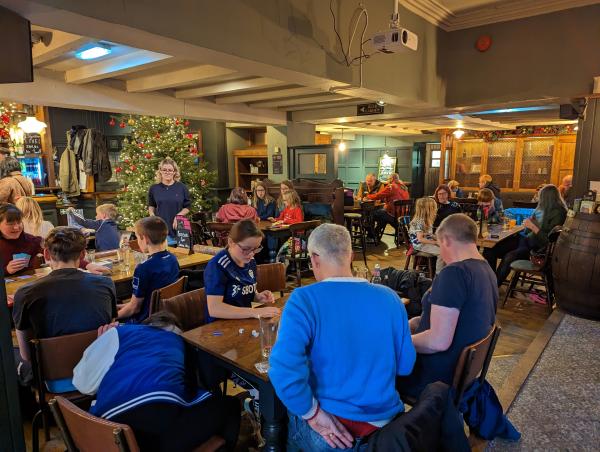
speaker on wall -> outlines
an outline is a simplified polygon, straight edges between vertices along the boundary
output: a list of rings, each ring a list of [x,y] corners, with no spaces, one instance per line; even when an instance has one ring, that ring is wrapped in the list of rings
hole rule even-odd
[[[0,30],[7,41],[7,45],[3,46],[2,64],[0,64],[0,83],[14,83],[33,82],[32,48],[31,41],[31,29],[29,21],[12,11],[0,6]]]

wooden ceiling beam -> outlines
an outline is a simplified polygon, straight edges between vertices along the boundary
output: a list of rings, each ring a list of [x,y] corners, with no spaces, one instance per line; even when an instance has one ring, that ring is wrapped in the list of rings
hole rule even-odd
[[[279,99],[283,98],[303,95],[316,94],[323,91],[317,88],[299,87],[291,87],[274,90],[272,90],[243,94],[219,96],[214,100],[218,104],[224,104],[243,103],[259,101],[264,101],[272,99]]]
[[[286,83],[281,81],[268,78],[263,78],[257,77],[244,80],[229,81],[227,82],[201,87],[178,90],[175,93],[175,97],[181,99],[196,98],[221,95],[227,93],[245,91],[256,89],[284,86]]]
[[[207,80],[234,74],[237,71],[211,65],[201,65],[193,67],[157,74],[145,76],[128,80],[126,84],[128,92],[146,92],[179,87],[196,83],[200,83]]]

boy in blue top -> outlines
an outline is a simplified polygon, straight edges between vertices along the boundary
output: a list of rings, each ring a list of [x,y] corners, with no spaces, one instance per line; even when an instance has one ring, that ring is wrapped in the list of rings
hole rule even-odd
[[[167,226],[163,219],[157,216],[140,219],[136,222],[135,229],[139,247],[145,253],[150,253],[146,261],[135,268],[132,285],[133,293],[130,302],[119,306],[118,319],[126,319],[131,323],[138,323],[148,318],[151,296],[153,291],[171,284],[177,280],[179,273],[179,265],[176,257],[166,250],[168,230]]]
[[[356,440],[358,444],[372,432],[385,425],[405,409],[394,386],[396,376],[410,374],[417,354],[412,344],[406,311],[397,294],[385,286],[374,285],[363,279],[352,277],[351,269],[352,251],[349,233],[344,227],[325,223],[314,230],[308,241],[308,249],[317,283],[294,290],[283,311],[277,341],[271,353],[269,377],[279,398],[289,410],[288,450],[316,451],[351,448]]]
[[[119,248],[120,236],[117,226],[116,221],[118,215],[116,206],[113,204],[102,204],[96,208],[96,220],[90,220],[82,218],[75,214],[73,208],[69,208],[69,218],[79,225],[85,228],[95,230],[95,250],[100,251],[112,250]]]

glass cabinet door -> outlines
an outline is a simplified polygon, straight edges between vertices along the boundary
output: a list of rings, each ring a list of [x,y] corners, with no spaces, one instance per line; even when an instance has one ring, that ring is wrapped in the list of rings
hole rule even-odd
[[[460,182],[461,186],[468,187],[477,187],[482,168],[482,155],[484,143],[480,140],[472,140],[470,141],[459,141],[456,148],[457,150],[456,158],[455,175],[456,180]]]
[[[495,184],[504,189],[513,189],[513,183],[516,147],[516,139],[505,139],[488,143],[488,149],[487,172],[492,178]]]
[[[520,188],[529,189],[535,189],[541,184],[547,183],[550,178],[552,167],[552,159],[554,148],[554,139],[540,138],[524,139],[523,156],[521,170]]]

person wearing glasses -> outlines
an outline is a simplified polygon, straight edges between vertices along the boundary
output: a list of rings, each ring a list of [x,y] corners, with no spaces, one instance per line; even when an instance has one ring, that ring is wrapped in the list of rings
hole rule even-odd
[[[205,287],[209,316],[213,319],[236,319],[266,317],[272,317],[280,314],[280,310],[272,306],[252,308],[251,302],[255,301],[261,303],[274,303],[274,295],[268,290],[258,293],[256,279],[257,265],[253,257],[262,250],[261,244],[264,236],[254,220],[246,219],[234,224],[228,237],[228,246],[217,254],[208,262],[204,274]]]
[[[150,187],[148,194],[148,209],[150,216],[157,216],[163,219],[168,227],[168,245],[176,244],[176,235],[175,231],[177,227],[176,216],[188,214],[191,203],[190,198],[189,191],[186,185],[179,181],[181,177],[179,167],[175,161],[167,157],[161,161],[156,172],[156,183]]]

